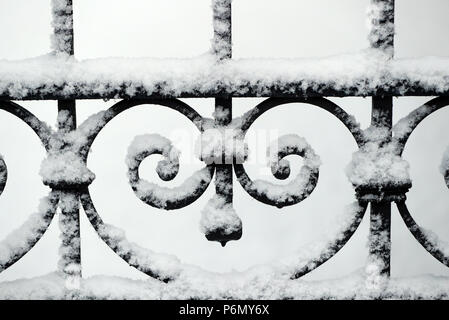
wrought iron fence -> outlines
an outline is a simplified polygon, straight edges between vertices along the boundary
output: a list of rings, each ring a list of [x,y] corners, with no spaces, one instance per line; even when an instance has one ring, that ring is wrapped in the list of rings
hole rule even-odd
[[[102,220],[93,203],[88,189],[95,176],[87,167],[89,149],[100,131],[119,114],[136,106],[145,104],[160,105],[178,111],[192,121],[204,136],[212,128],[219,131],[230,130],[232,143],[240,146],[246,133],[257,118],[266,112],[281,105],[292,103],[304,103],[326,110],[342,122],[355,139],[361,155],[368,153],[367,146],[375,146],[372,162],[374,166],[384,153],[400,162],[402,153],[410,135],[420,122],[437,110],[449,105],[449,74],[443,74],[436,79],[440,85],[430,85],[403,72],[391,72],[395,65],[394,52],[394,0],[372,0],[370,41],[372,52],[382,57],[375,61],[376,68],[384,68],[380,75],[360,74],[346,82],[336,83],[335,79],[308,79],[280,80],[268,83],[261,79],[248,78],[232,61],[231,0],[213,0],[214,37],[212,42],[214,59],[209,76],[204,78],[204,83],[193,84],[187,88],[174,88],[169,78],[156,79],[150,86],[125,80],[118,83],[106,78],[101,84],[82,77],[33,85],[24,80],[3,85],[0,92],[0,108],[24,121],[37,134],[47,151],[44,178],[44,183],[52,188],[37,218],[38,222],[22,228],[21,246],[10,245],[9,256],[0,260],[0,272],[16,262],[38,242],[48,227],[58,207],[61,209],[60,222],[62,237],[60,269],[74,282],[81,277],[81,255],[79,217],[80,203],[90,222],[104,242],[127,263],[150,276],[165,282],[175,280],[179,274],[179,268],[141,260],[140,249],[130,245],[125,238]],[[314,153],[308,145],[288,140],[278,151],[272,165],[272,172],[277,179],[286,179],[291,171],[284,157],[295,154],[305,158],[305,164],[301,172],[307,178],[301,183],[282,190],[283,194],[274,196],[251,180],[244,168],[245,157],[235,151],[227,152],[222,144],[218,157],[202,159],[207,165],[191,179],[189,187],[175,197],[167,190],[160,192],[139,177],[138,168],[143,159],[153,154],[160,154],[165,158],[159,164],[157,170],[161,179],[167,181],[175,178],[179,167],[178,159],[168,141],[155,146],[150,138],[147,146],[135,151],[128,162],[130,183],[137,196],[146,203],[154,207],[169,210],[178,209],[189,205],[199,198],[215,176],[215,204],[222,214],[237,215],[232,211],[233,191],[233,174],[248,194],[260,202],[281,208],[299,203],[310,195],[318,182],[319,168],[313,164]],[[335,255],[348,241],[357,229],[370,203],[370,223],[369,250],[370,258],[376,266],[375,274],[388,277],[390,273],[390,251],[391,205],[396,205],[406,225],[417,241],[440,262],[449,267],[449,257],[414,220],[406,205],[406,194],[411,186],[410,179],[385,178],[376,180],[367,177],[363,182],[353,181],[358,204],[349,224],[320,254],[303,265],[294,266],[290,275],[291,280],[298,278],[317,268]],[[55,57],[74,56],[72,0],[60,0],[53,3]],[[371,131],[383,132],[373,137],[359,127],[354,119],[325,96],[369,96],[372,100]],[[59,130],[54,132],[28,111],[12,100],[28,100],[58,100]],[[403,130],[395,130],[392,121],[393,96],[437,96],[399,122]],[[123,99],[104,112],[78,126],[76,119],[76,99],[99,99],[119,98]],[[243,226],[239,218],[234,215],[232,228],[222,225],[205,231],[208,240],[224,243],[241,238]],[[177,99],[184,97],[215,97],[215,119],[205,119],[185,103]],[[269,97],[235,122],[232,115],[232,97]],[[2,175],[0,191],[5,187],[7,171],[5,162],[1,158],[0,165]],[[234,68],[240,76],[239,81],[226,76],[226,70]],[[449,167],[442,172],[449,188]],[[155,261],[160,258],[150,251],[149,257]],[[71,166],[57,165],[61,162],[71,161]]]

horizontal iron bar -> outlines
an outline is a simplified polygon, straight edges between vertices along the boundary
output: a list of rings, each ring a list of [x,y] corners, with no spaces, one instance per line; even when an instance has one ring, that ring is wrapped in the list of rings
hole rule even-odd
[[[148,92],[144,89],[140,88],[135,88],[135,94],[131,95],[127,92],[127,87],[123,86],[120,90],[114,90],[105,94],[89,92],[66,94],[63,87],[55,89],[44,88],[31,92],[24,96],[18,97],[5,94],[0,94],[0,100],[50,100],[73,99],[136,99],[144,99],[153,98],[157,99],[174,98],[218,98],[271,97],[279,98],[294,97],[368,97],[375,96],[379,97],[388,96],[449,96],[449,90],[442,92],[438,90],[428,89],[412,85],[398,88],[386,88],[372,89],[360,92],[359,88],[354,88],[350,87],[341,89],[325,88],[302,89],[301,83],[296,83],[286,88],[247,86],[244,93],[239,90],[228,91],[223,89],[218,88],[214,90],[202,92],[184,92],[173,94],[167,93],[163,90],[159,91]],[[81,86],[77,91],[84,91]]]

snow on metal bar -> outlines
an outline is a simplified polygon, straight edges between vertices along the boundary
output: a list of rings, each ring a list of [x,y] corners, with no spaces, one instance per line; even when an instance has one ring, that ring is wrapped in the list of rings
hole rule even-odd
[[[216,55],[219,60],[231,58],[232,54],[232,42],[231,23],[232,17],[231,4],[231,0],[212,0],[213,18],[214,36],[212,42],[212,52]]]
[[[377,49],[368,49],[358,53],[341,55],[318,59],[253,59],[227,60],[217,64],[215,55],[205,55],[191,59],[112,58],[94,59],[79,61],[65,57],[50,55],[19,61],[0,60],[0,99],[65,99],[151,97],[192,97],[199,96],[220,97],[232,95],[236,97],[247,96],[355,96],[388,95],[400,96],[407,95],[449,95],[449,58],[437,57],[428,57],[412,59],[390,59]]]
[[[236,175],[238,180],[244,189],[253,197],[261,202],[281,208],[287,206],[296,204],[307,198],[315,188],[318,181],[319,168],[321,161],[314,151],[304,138],[292,134],[290,135],[284,135],[273,141],[267,152],[272,173],[277,179],[286,179],[290,174],[290,164],[286,157],[292,155],[297,155],[303,157],[304,161],[303,165],[296,177],[287,184],[281,185],[275,184],[262,180],[256,180],[252,181],[241,166],[236,167]]]
[[[74,50],[73,39],[73,11],[72,0],[52,0],[52,11],[53,17],[52,24],[54,32],[52,38],[52,48],[56,54],[69,55],[73,55]]]
[[[61,244],[59,250],[59,255],[58,268],[64,275],[66,279],[65,286],[68,291],[68,293],[77,291],[80,287],[80,280],[82,275],[81,264],[81,245],[80,232],[79,209],[79,199],[78,195],[72,192],[65,192],[61,191],[60,194],[61,195],[59,204],[61,211],[59,218],[59,223]]]
[[[58,203],[60,195],[58,192],[52,191],[48,196],[40,200],[39,206],[37,212],[33,213],[20,227],[13,231],[4,239],[0,240],[0,273],[16,262],[28,252],[41,238],[48,228],[56,211],[56,207]]]
[[[0,60],[0,99],[60,99],[178,97],[241,97],[262,96],[285,97],[336,96],[362,96],[449,95],[449,58],[429,57],[414,59],[393,59],[394,25],[394,0],[372,0],[368,12],[370,48],[357,53],[341,55],[318,59],[247,59],[231,60],[232,50],[231,19],[231,0],[212,0],[214,34],[211,53],[189,59],[107,58],[76,61],[73,57],[73,17],[72,0],[52,0],[53,22],[53,44],[54,54],[18,61]]]
[[[371,47],[382,50],[387,56],[393,57],[394,51],[394,32],[395,28],[394,23],[394,0],[372,0],[368,10],[369,34],[368,38],[370,42]]]
[[[63,141],[67,139],[68,135],[76,129],[76,111],[75,100],[58,101],[58,125],[59,129],[54,138],[50,149],[48,158],[42,163],[41,172],[44,177],[44,182],[56,189],[75,186],[74,190],[61,191],[59,224],[61,243],[60,249],[59,270],[63,272],[66,279],[65,286],[68,295],[76,296],[79,289],[81,276],[81,249],[79,211],[79,196],[75,189],[79,184],[92,182],[94,176],[82,162],[81,155],[76,150],[76,143],[65,145]],[[72,0],[52,0],[53,27],[52,46],[54,56],[69,60],[73,59],[74,51],[73,18],[73,9]]]
[[[207,188],[211,181],[213,176],[213,167],[209,166],[197,171],[181,185],[177,187],[171,188],[162,187],[154,183],[142,179],[139,175],[139,167],[143,160],[154,154],[158,154],[162,155],[164,159],[159,162],[156,170],[160,178],[165,181],[169,181],[175,178],[179,171],[179,152],[171,143],[168,139],[157,134],[147,134],[136,136],[128,149],[127,161],[129,182],[139,199],[148,204],[157,208],[169,210],[178,209],[192,203],[200,197]]]
[[[397,277],[392,278],[383,292],[372,290],[365,285],[365,278],[362,271],[358,270],[341,278],[325,280],[318,280],[300,279],[295,281],[281,280],[270,275],[261,274],[258,278],[250,277],[244,278],[235,273],[219,281],[217,286],[209,285],[218,281],[215,277],[209,276],[204,280],[197,276],[192,279],[166,284],[155,281],[141,280],[133,280],[128,278],[100,275],[82,279],[80,299],[103,299],[114,300],[118,299],[141,300],[189,299],[193,297],[197,299],[312,299],[424,299],[449,299],[449,277],[426,275],[411,277]],[[64,280],[58,273],[51,273],[46,275],[28,279],[22,279],[0,283],[0,299],[67,299],[62,289]]]
[[[403,199],[405,193],[411,186],[411,181],[409,173],[409,163],[400,156],[401,150],[401,146],[395,138],[388,142],[389,128],[383,127],[372,126],[364,131],[365,143],[354,153],[351,161],[346,169],[346,173],[350,181],[356,189],[357,195],[367,201],[379,201],[383,199]]]

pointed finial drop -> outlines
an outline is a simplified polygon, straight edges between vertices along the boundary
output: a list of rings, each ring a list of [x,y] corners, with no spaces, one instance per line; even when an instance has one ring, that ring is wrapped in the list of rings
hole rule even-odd
[[[208,203],[204,210],[203,210],[200,224],[201,230],[209,241],[216,241],[221,243],[222,247],[224,247],[228,241],[241,239],[242,233],[242,222],[235,212],[231,203],[227,203],[224,198],[217,195],[215,195]]]

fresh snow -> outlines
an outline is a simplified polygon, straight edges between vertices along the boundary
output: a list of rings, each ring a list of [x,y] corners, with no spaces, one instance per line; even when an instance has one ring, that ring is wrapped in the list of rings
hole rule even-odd
[[[276,184],[259,179],[249,183],[245,188],[271,201],[280,205],[284,203],[297,203],[298,199],[302,199],[312,191],[316,185],[314,177],[318,172],[319,167],[321,163],[320,159],[303,137],[292,134],[282,136],[271,144],[268,153],[270,157],[269,161],[273,174],[280,173],[283,175],[290,172],[290,164],[284,157],[288,155],[299,155],[303,157],[303,165],[296,177],[286,184]]]
[[[72,49],[73,37],[73,32],[72,34],[73,26],[73,9],[68,0],[52,0],[52,25],[54,32],[52,35],[51,40],[52,47],[54,54],[59,55],[65,56],[69,55]]]
[[[233,127],[233,122],[230,126],[215,127],[207,128],[200,136],[195,145],[196,152],[200,160],[207,164],[222,164],[243,163],[247,160],[248,154],[248,147],[244,140],[244,136],[242,130]]]
[[[231,0],[212,0],[212,1],[214,38],[212,40],[212,52],[218,59],[229,58],[232,53],[231,28]]]
[[[385,140],[388,136],[388,129],[373,126],[364,131],[366,142],[361,146],[359,150],[354,153],[352,160],[346,169],[347,175],[351,183],[355,186],[374,187],[379,188],[385,186],[400,186],[409,185],[411,181],[409,174],[409,166],[408,162],[401,158],[399,154],[399,147],[396,140],[386,142]]]
[[[44,56],[18,61],[0,60],[0,95],[15,99],[21,99],[29,97],[40,97],[54,94],[60,97],[81,96],[96,96],[100,98],[120,96],[132,97],[139,94],[178,97],[182,95],[208,95],[226,92],[238,96],[250,95],[267,96],[274,86],[279,93],[290,94],[324,93],[330,91],[338,91],[342,94],[364,96],[376,93],[380,89],[388,90],[393,89],[400,94],[406,93],[414,86],[436,94],[449,92],[449,59],[441,57],[429,57],[414,59],[392,59],[392,47],[390,41],[394,32],[393,22],[381,23],[385,20],[389,21],[393,12],[393,1],[372,1],[368,9],[368,25],[371,48],[352,54],[345,54],[318,59],[223,59],[231,56],[232,44],[229,35],[230,30],[231,0],[212,0],[214,37],[211,43],[211,50],[201,56],[189,59],[119,58],[106,58],[77,61],[73,56],[69,56],[72,38],[70,32],[73,25],[72,10],[68,0],[52,0],[54,35],[52,39],[53,53]]]
[[[89,183],[94,180],[95,176],[85,165],[76,153],[69,151],[60,152],[56,151],[49,154],[49,156],[42,162],[41,166],[40,173],[43,178],[45,183],[49,185],[57,185],[62,183],[77,184]]]
[[[4,270],[11,260],[20,255],[27,252],[35,241],[37,239],[46,231],[55,212],[56,208],[55,197],[58,194],[54,194],[41,199],[37,212],[32,214],[20,227],[13,231],[4,239],[0,241],[0,272]]]
[[[124,58],[106,58],[77,61],[72,57],[49,55],[18,61],[0,60],[0,94],[15,99],[22,99],[30,96],[56,93],[63,97],[89,95],[95,95],[99,97],[112,97],[121,92],[131,97],[143,91],[148,95],[155,94],[170,96],[210,94],[223,91],[239,96],[250,94],[261,96],[268,96],[273,86],[286,94],[311,90],[318,92],[329,90],[340,90],[348,95],[370,95],[380,88],[387,90],[393,88],[401,93],[407,92],[411,85],[418,85],[437,94],[449,91],[449,59],[436,57],[390,60],[383,54],[371,48],[359,53],[342,55],[316,59],[249,59],[227,60],[217,64],[215,56],[210,54],[188,59]]]
[[[213,233],[218,230],[223,234],[228,235],[241,230],[242,224],[240,219],[233,208],[231,203],[227,203],[225,199],[215,194],[208,202],[206,206],[202,211],[201,221],[200,222],[200,230],[205,234]]]
[[[342,213],[335,215],[331,223],[321,232],[322,236],[319,241],[310,242],[296,249],[293,254],[287,256],[272,264],[275,270],[279,270],[279,273],[289,277],[301,269],[313,270],[319,261],[324,262],[332,257],[340,248],[335,249],[335,243],[344,240],[347,233],[353,233],[359,225],[364,215],[366,208],[361,207],[357,201],[347,206],[346,206]]]
[[[445,257],[449,257],[449,242],[446,241],[440,238],[436,233],[431,230],[426,229],[421,227],[422,228],[420,228],[426,238],[426,239],[432,246],[434,248],[444,254]]]
[[[393,47],[391,42],[395,32],[394,19],[394,0],[371,0],[367,12],[368,19],[367,20],[367,24],[369,32],[368,39],[372,47],[381,49],[387,54],[392,57],[393,55]]]
[[[238,273],[225,275],[222,280],[217,283],[216,278],[212,275],[197,273],[188,278],[164,284],[153,279],[143,280],[134,280],[126,278],[109,276],[93,276],[82,280],[77,296],[78,299],[185,299],[193,298],[199,299],[344,299],[449,299],[449,278],[430,275],[424,275],[415,277],[393,278],[388,282],[382,292],[368,288],[365,283],[365,271],[359,270],[344,277],[318,281],[281,279],[262,272],[251,275],[243,275]],[[67,299],[67,294],[64,288],[64,277],[59,273],[52,273],[39,277],[0,283],[0,299]]]
[[[139,165],[145,158],[153,154],[160,154],[165,158],[158,163],[156,171],[163,180],[170,180],[174,178],[178,172],[179,166],[179,152],[174,148],[169,140],[157,134],[147,134],[135,137],[128,149],[128,154],[126,160],[128,167],[128,174],[129,180],[138,197],[143,201],[159,208],[168,209],[170,204],[186,199],[192,196],[204,186],[209,184],[212,178],[211,170],[206,167],[197,171],[180,185],[172,188],[163,187],[140,178],[138,174]]]
[[[127,261],[132,265],[139,266],[140,269],[151,270],[153,273],[158,275],[159,279],[171,279],[175,278],[179,275],[181,266],[178,258],[172,255],[160,253],[156,253],[127,240],[126,236],[124,231],[118,228],[108,224],[102,224],[97,232],[101,238],[108,239],[108,246],[115,248],[117,253],[121,256],[129,256],[131,260]]]
[[[96,176],[86,166],[87,146],[112,115],[107,112],[101,112],[91,117],[72,132],[62,125],[72,122],[66,110],[58,113],[59,131],[53,132],[44,123],[40,124],[47,143],[48,156],[42,163],[40,173],[45,184],[57,189],[41,201],[38,211],[0,243],[0,271],[29,248],[46,230],[56,208],[57,200],[62,211],[60,223],[64,243],[61,247],[58,272],[36,278],[0,283],[0,299],[59,299],[63,298],[134,299],[236,298],[241,299],[377,299],[449,298],[449,279],[430,276],[402,279],[388,279],[381,275],[382,261],[371,255],[365,269],[340,279],[323,281],[289,280],[301,268],[312,269],[334,255],[340,249],[335,244],[354,232],[361,220],[364,208],[355,203],[335,223],[337,231],[326,233],[325,239],[305,247],[289,257],[266,266],[254,267],[245,272],[236,272],[220,275],[184,265],[174,256],[152,252],[128,241],[121,229],[97,221],[97,232],[102,239],[131,265],[155,275],[162,280],[174,280],[167,284],[151,279],[140,281],[115,277],[97,276],[85,279],[81,278],[81,266],[71,259],[80,252],[79,226],[70,214],[78,210],[79,197],[63,188],[90,184]],[[286,95],[337,91],[341,94],[367,96],[384,89],[406,94],[412,86],[436,94],[449,93],[449,58],[429,57],[414,59],[394,59],[391,43],[394,27],[393,23],[380,23],[393,15],[393,1],[372,1],[369,10],[369,38],[372,48],[356,53],[317,59],[229,59],[232,49],[230,38],[230,0],[216,0],[212,2],[214,35],[211,52],[191,59],[109,58],[78,61],[71,55],[73,19],[69,0],[52,0],[53,22],[52,53],[39,57],[18,61],[0,60],[0,96],[12,99],[38,98],[54,95],[63,98],[90,96],[105,98],[118,96],[159,95],[170,97],[222,94],[268,96],[273,88]],[[347,169],[348,179],[356,186],[401,186],[410,184],[409,164],[400,157],[400,140],[411,133],[416,120],[431,109],[421,107],[395,125],[393,140],[385,128],[369,127],[364,133],[365,142],[355,154]],[[211,182],[212,174],[210,168],[201,169],[177,188],[165,188],[139,178],[138,172],[141,162],[150,155],[158,154],[163,157],[155,170],[164,181],[173,179],[179,171],[179,153],[167,139],[155,133],[135,137],[128,150],[127,162],[130,183],[140,199],[159,208],[170,209],[171,205],[197,195],[198,191]],[[295,135],[280,137],[270,149],[270,165],[275,176],[285,179],[290,173],[290,164],[284,157],[295,154],[303,157],[303,168],[289,184],[277,185],[259,180],[249,183],[245,188],[280,206],[301,200],[315,188],[320,160],[304,139]],[[198,155],[206,164],[221,163],[223,159],[241,164],[246,160],[248,150],[243,140],[244,132],[239,129],[242,119],[234,119],[228,126],[217,126],[205,120]],[[240,231],[242,223],[231,204],[223,196],[214,195],[202,212],[200,228],[205,235],[217,231],[228,234]],[[448,257],[449,245],[438,239],[432,232],[424,230],[426,238]],[[449,147],[444,155],[441,170],[448,185]],[[233,186],[218,177],[216,186],[224,190]],[[1,156],[0,184],[5,184],[6,172]],[[217,110],[214,117],[226,119],[228,111]],[[384,243],[381,237],[375,241],[380,245]]]
[[[398,121],[393,127],[393,131],[395,139],[399,140],[403,140],[404,138],[409,136],[413,130],[415,126],[417,121],[419,121],[432,112],[433,108],[429,105],[424,105],[421,107],[416,109],[406,116]]]
[[[81,273],[81,265],[78,260],[80,257],[81,250],[80,227],[79,221],[77,218],[79,211],[79,198],[75,193],[61,191],[60,194],[59,206],[60,210],[59,219],[59,224],[61,244],[59,248],[59,253],[58,270],[63,272],[66,277],[66,287],[70,290],[79,290]]]
[[[147,157],[153,154],[161,154],[165,159],[159,162],[156,169],[160,177],[168,181],[177,175],[179,168],[179,151],[172,146],[170,140],[157,134],[147,134],[145,135],[140,135],[135,137],[128,149],[128,153],[126,161],[129,169],[133,171],[137,170],[141,162]]]
[[[207,185],[211,182],[212,177],[208,168],[204,168],[195,172],[192,176],[188,178],[179,186],[171,188],[160,186],[154,183],[141,179],[131,185],[136,189],[137,196],[143,201],[151,204],[159,208],[168,209],[170,203],[176,203],[181,200],[193,196],[203,185]]]
[[[71,131],[64,129],[51,133],[49,140],[48,155],[41,164],[40,174],[43,178],[44,183],[52,186],[65,185],[73,186],[74,185],[90,184],[95,178],[95,174],[90,171],[85,164],[84,157],[85,147],[88,142],[90,137],[100,130],[105,123],[105,119],[109,113],[105,110],[91,116],[75,130]],[[68,111],[60,111],[58,114],[58,124],[63,124],[71,121]]]

